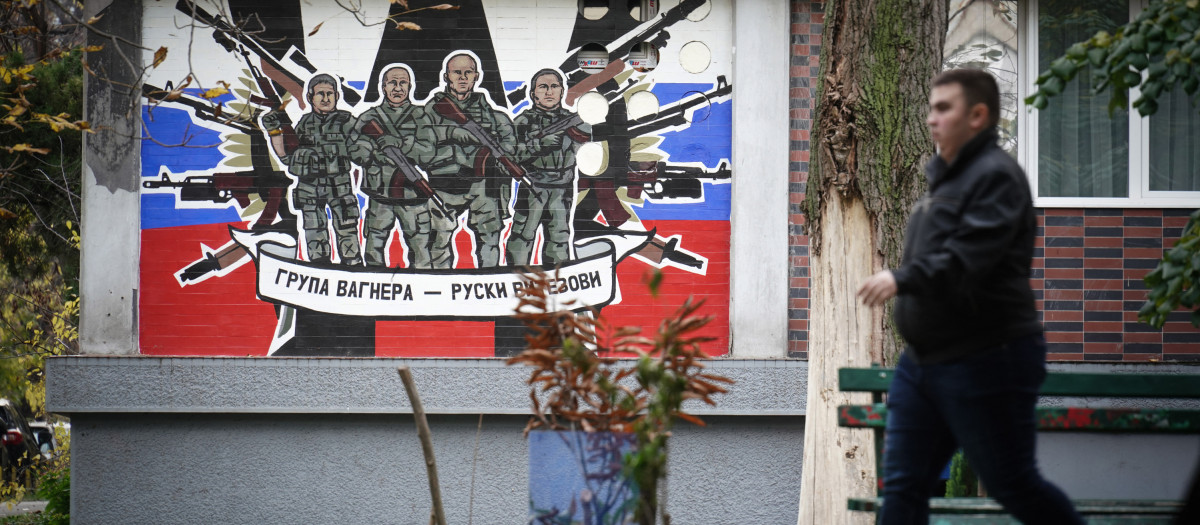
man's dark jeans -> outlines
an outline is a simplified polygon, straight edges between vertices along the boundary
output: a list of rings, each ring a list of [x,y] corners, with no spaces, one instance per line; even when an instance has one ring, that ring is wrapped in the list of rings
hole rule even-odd
[[[992,498],[997,500],[1015,517],[1026,524],[1084,524],[1063,492],[1040,476],[1035,457],[1036,429],[1034,414],[1039,388],[1045,377],[1045,342],[1041,334],[1017,339],[974,356],[948,363],[919,365],[906,354],[902,356],[889,392],[884,465],[884,504],[880,520],[882,524],[928,524],[928,499],[945,465],[956,449],[961,447]]]

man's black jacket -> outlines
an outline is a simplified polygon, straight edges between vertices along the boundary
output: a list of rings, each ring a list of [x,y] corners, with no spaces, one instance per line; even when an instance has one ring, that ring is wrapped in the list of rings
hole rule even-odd
[[[945,362],[1000,345],[1014,338],[1042,333],[1030,284],[1030,268],[1036,234],[1036,219],[1028,182],[1019,164],[996,144],[997,134],[991,129],[982,131],[966,143],[949,166],[937,155],[926,167],[929,184],[928,194],[915,206],[907,227],[902,265],[893,272],[899,290],[894,317],[901,334],[909,344],[910,354],[922,363]]]

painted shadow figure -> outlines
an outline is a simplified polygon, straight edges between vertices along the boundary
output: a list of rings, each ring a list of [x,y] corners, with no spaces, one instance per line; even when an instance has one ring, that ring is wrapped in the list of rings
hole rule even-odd
[[[360,214],[350,172],[351,168],[347,142],[354,120],[348,111],[336,109],[340,93],[338,81],[330,74],[316,74],[309,82],[306,97],[312,110],[300,118],[295,129],[300,144],[293,151],[287,151],[282,134],[278,133],[287,117],[278,109],[263,115],[263,127],[271,137],[272,148],[298,181],[293,193],[293,204],[302,217],[302,226],[308,260],[315,262],[331,262],[332,254],[328,217],[331,217],[337,250],[342,264],[362,265],[357,227]]]

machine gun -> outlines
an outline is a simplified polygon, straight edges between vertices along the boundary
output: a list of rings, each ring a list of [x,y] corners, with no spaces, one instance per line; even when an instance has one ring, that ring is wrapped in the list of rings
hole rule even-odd
[[[167,173],[163,173],[160,180],[144,180],[142,186],[147,189],[178,188],[180,201],[221,203],[236,200],[243,209],[251,205],[250,195],[257,193],[266,205],[251,229],[260,230],[268,228],[277,218],[285,192],[291,181],[280,171],[271,171],[251,170],[247,171],[218,173],[208,176],[189,176],[180,181],[172,181]]]
[[[463,129],[469,133],[481,144],[483,155],[477,156],[475,161],[477,173],[482,173],[481,169],[488,156],[495,158],[501,169],[514,179],[532,187],[536,187],[526,176],[525,170],[518,164],[508,157],[508,154],[499,142],[477,122],[473,120],[448,98],[443,98],[431,106],[437,113],[456,123]]]
[[[699,93],[661,109],[658,113],[631,122],[628,131],[630,135],[637,136],[651,134],[673,126],[685,125],[689,122],[686,115],[689,110],[697,106],[709,104],[714,100],[729,96],[732,92],[732,87],[723,75],[717,78],[716,86],[710,91]]]
[[[698,167],[672,165],[665,162],[656,162],[651,166],[631,166],[629,182],[641,184],[640,188],[648,198],[659,199],[703,198],[703,180],[728,180],[731,176],[731,171],[727,163],[723,162],[713,171]],[[634,189],[639,189],[636,185],[629,188],[631,197]],[[634,171],[635,167],[643,169]]]
[[[453,216],[442,198],[432,189],[427,180],[423,178],[408,158],[396,146],[384,146],[381,151],[396,165],[397,169],[391,179],[386,197],[395,199],[403,197],[401,189],[405,183],[412,185],[420,195],[430,200],[447,216]],[[376,141],[386,133],[378,121],[372,120],[363,125],[362,132]]]
[[[248,52],[260,58],[263,70],[267,76],[298,98],[303,98],[304,81],[294,74],[278,59],[265,49],[255,38],[239,28],[235,27],[220,17],[207,12],[190,0],[178,0],[175,9],[214,29],[214,39],[227,50],[239,53],[248,58]],[[292,61],[305,69],[310,73],[317,73],[316,69],[306,57],[297,50],[293,49],[288,54]],[[342,95],[348,104],[356,105],[361,99],[357,91],[347,85],[344,80],[340,79]],[[235,41],[238,47],[232,47]],[[252,71],[258,70],[252,66]],[[267,90],[262,91],[267,96]]]

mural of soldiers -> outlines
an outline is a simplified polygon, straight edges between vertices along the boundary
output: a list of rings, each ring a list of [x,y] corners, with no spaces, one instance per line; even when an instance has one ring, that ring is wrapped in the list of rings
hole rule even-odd
[[[562,75],[555,69],[544,69],[534,74],[529,85],[529,97],[533,103],[531,108],[521,113],[514,121],[518,144],[519,155],[527,176],[537,187],[521,183],[517,195],[512,231],[507,243],[507,260],[510,265],[530,264],[536,233],[540,226],[543,230],[542,264],[557,264],[571,258],[571,210],[574,199],[574,185],[576,161],[576,151],[581,143],[587,141],[591,130],[589,125],[579,120],[574,113],[562,106],[565,87]]]
[[[358,203],[350,173],[351,168],[347,142],[354,120],[348,111],[336,109],[339,96],[338,80],[327,74],[317,74],[309,81],[306,97],[312,110],[300,118],[296,128],[299,145],[294,151],[285,151],[283,138],[279,132],[287,116],[275,111],[263,115],[263,126],[271,137],[272,147],[298,181],[293,194],[293,204],[301,215],[308,259],[314,262],[330,262],[332,253],[326,211],[327,206],[331,217],[339,255],[343,264],[362,265],[357,228],[359,216]]]
[[[351,135],[350,154],[354,161],[364,168],[363,190],[369,197],[364,224],[364,259],[367,266],[386,266],[386,245],[398,219],[409,254],[408,268],[433,268],[430,255],[431,233],[431,217],[428,197],[420,194],[392,159],[387,157],[384,148],[396,148],[413,164],[425,166],[434,159],[436,137],[423,108],[411,102],[413,86],[411,69],[404,65],[393,65],[382,72],[380,79],[380,90],[384,97],[384,101],[360,114]],[[384,133],[375,140],[362,131],[372,121],[381,127]]]
[[[459,52],[448,57],[443,68],[443,90],[432,94],[425,107],[426,113],[432,120],[437,140],[437,158],[426,168],[432,186],[446,203],[452,215],[431,208],[433,235],[432,256],[434,268],[449,268],[453,265],[451,249],[458,216],[468,211],[467,224],[475,234],[476,260],[478,267],[497,267],[500,259],[500,235],[507,212],[511,191],[511,178],[495,167],[496,154],[485,142],[499,146],[503,154],[511,154],[515,147],[515,137],[511,120],[507,113],[493,107],[486,93],[475,90],[480,78],[478,59],[470,52]]]

